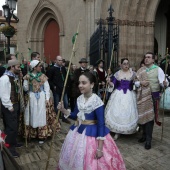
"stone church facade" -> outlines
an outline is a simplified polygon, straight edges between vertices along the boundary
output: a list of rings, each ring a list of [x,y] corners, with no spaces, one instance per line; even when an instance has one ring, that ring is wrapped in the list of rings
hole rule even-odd
[[[154,51],[156,47],[156,52],[162,55],[166,52],[166,47],[170,46],[170,42],[168,36],[170,37],[168,30],[170,30],[170,23],[168,17],[170,18],[170,4],[169,0],[30,0],[28,1],[18,0],[18,17],[20,21],[17,26],[18,30],[17,38],[19,51],[22,52],[28,59],[28,48],[32,48],[32,51],[37,51],[41,53],[41,57],[48,62],[55,59],[55,56],[60,54],[64,59],[69,59],[72,51],[72,36],[76,33],[78,24],[81,17],[80,28],[76,48],[76,54],[73,60],[73,63],[78,64],[79,59],[83,57],[89,57],[90,38],[97,27],[96,23],[99,18],[106,19],[108,16],[108,9],[111,3],[112,4],[114,11],[113,15],[119,24],[119,59],[125,57],[129,58],[130,63],[137,68],[142,58],[146,51]],[[166,13],[166,17],[163,15]]]

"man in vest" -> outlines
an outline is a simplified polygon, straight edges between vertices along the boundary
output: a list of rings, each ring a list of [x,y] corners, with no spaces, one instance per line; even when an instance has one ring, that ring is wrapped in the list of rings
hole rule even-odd
[[[137,101],[138,107],[139,117],[139,121],[142,126],[143,129],[143,133],[142,138],[137,141],[140,143],[146,142],[145,145],[145,149],[147,149],[147,150],[151,148],[151,143],[153,130],[154,122],[154,116],[155,118],[155,122],[159,125],[160,125],[157,119],[158,111],[158,104],[160,96],[160,87],[166,88],[168,85],[168,81],[166,80],[165,82],[165,75],[162,69],[156,65],[154,65],[154,63],[155,55],[151,52],[147,52],[145,55],[144,60],[145,66],[139,69],[137,73],[137,79],[140,81],[136,81],[135,84],[138,89],[142,89],[143,87],[143,91],[137,90],[137,97],[138,103]],[[148,105],[149,101],[151,103]],[[144,93],[143,94],[143,95],[140,94]],[[148,94],[148,95],[145,94],[149,93]]]
[[[18,60],[9,60],[8,62],[7,69],[3,76],[0,79],[0,90],[2,105],[2,110],[4,125],[5,131],[4,131],[7,136],[5,140],[9,145],[9,149],[13,157],[19,157],[19,154],[16,152],[15,147],[21,147],[22,145],[17,143],[18,124],[19,116],[19,106],[18,85],[17,78],[20,73],[20,64]]]

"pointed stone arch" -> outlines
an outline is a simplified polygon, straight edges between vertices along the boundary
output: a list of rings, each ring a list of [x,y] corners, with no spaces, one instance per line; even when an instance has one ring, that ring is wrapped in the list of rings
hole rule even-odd
[[[60,30],[59,36],[64,36],[64,23],[62,15],[58,7],[48,0],[40,0],[37,6],[31,16],[27,27],[27,35],[26,40],[29,44],[30,41],[30,46],[32,50],[35,50],[41,52],[39,53],[43,53],[43,52],[44,32],[46,27],[52,18],[53,19],[58,23]]]

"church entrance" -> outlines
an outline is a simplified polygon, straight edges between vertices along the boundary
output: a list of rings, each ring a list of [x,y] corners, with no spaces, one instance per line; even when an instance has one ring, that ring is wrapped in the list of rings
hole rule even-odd
[[[59,48],[60,44],[59,39],[59,32],[60,32],[58,23],[54,20],[51,20],[48,24],[45,30],[44,35],[44,55],[47,63],[49,63],[55,60],[57,55],[61,54],[60,53]]]

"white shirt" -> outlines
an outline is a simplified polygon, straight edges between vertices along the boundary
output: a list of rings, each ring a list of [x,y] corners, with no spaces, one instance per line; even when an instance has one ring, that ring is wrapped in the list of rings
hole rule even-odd
[[[13,109],[13,105],[10,98],[11,96],[10,97],[11,91],[11,84],[8,76],[7,75],[3,75],[0,79],[0,95],[2,103],[3,106],[9,110]]]

